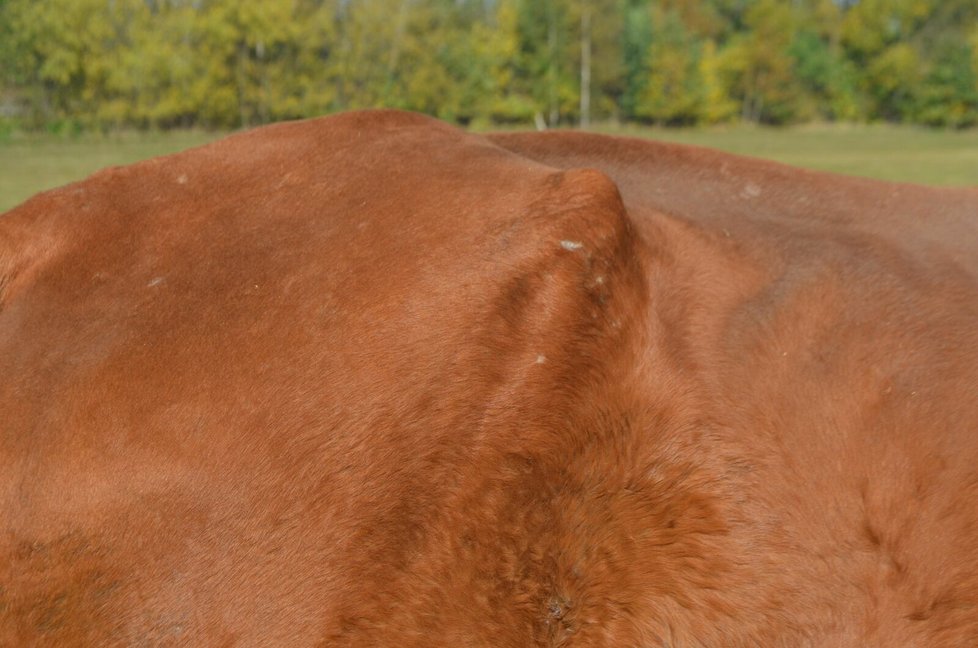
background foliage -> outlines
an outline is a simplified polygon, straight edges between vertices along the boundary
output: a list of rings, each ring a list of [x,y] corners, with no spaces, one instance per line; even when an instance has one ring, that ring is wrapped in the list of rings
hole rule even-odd
[[[417,110],[465,124],[520,123],[555,126],[595,120],[680,125],[742,121],[775,124],[815,121],[889,121],[956,127],[978,125],[978,1],[969,0],[0,0],[0,128],[94,129],[199,127],[231,128],[354,108],[389,106]]]

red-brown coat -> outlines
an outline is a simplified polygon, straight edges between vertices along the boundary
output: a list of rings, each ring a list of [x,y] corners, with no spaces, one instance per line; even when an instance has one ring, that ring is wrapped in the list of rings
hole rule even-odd
[[[648,646],[978,646],[978,191],[932,189],[819,174],[700,149],[582,134],[469,135],[422,116],[370,111],[266,127],[187,152],[99,174],[32,199],[0,219],[0,645]]]

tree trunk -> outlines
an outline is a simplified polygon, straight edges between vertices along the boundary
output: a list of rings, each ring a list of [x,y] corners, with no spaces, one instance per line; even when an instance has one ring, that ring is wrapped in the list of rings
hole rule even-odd
[[[401,0],[397,18],[395,25],[395,32],[389,55],[387,66],[387,76],[384,93],[384,101],[388,100],[391,94],[395,79],[408,19],[408,15],[410,0]]]
[[[249,125],[249,113],[247,109],[246,74],[245,66],[247,58],[247,44],[242,38],[237,45],[235,73],[235,79],[237,95],[239,118],[239,128],[247,128]]]
[[[580,128],[588,128],[590,123],[591,68],[591,11],[589,3],[585,2],[582,8],[581,21],[581,62],[580,77],[581,81],[580,94]]]
[[[553,0],[548,3],[547,19],[548,23],[548,91],[549,127],[557,127],[559,120],[559,109],[557,93],[557,18]]]

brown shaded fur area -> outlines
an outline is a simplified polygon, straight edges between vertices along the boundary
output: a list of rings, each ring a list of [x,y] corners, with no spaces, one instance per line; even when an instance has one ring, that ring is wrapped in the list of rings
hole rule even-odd
[[[0,645],[643,646],[971,646],[978,639],[978,193],[888,184],[816,174],[700,149],[569,133],[474,136],[418,115],[379,110],[271,126],[176,155],[102,173],[26,202],[0,220]]]

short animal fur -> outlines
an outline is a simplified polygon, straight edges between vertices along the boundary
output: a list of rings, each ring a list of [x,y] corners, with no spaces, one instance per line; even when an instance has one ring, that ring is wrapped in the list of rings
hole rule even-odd
[[[380,110],[270,126],[176,155],[100,172],[87,180],[37,196],[0,219],[0,646],[254,646],[965,647],[978,643],[978,191],[924,188],[815,173],[697,148],[577,133],[472,135],[419,115]]]

